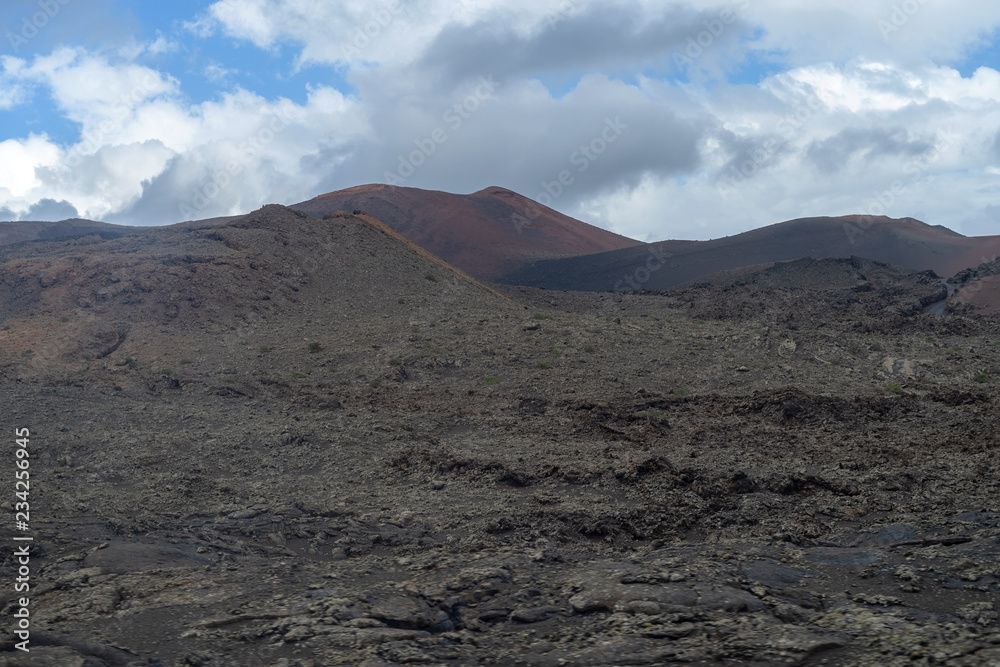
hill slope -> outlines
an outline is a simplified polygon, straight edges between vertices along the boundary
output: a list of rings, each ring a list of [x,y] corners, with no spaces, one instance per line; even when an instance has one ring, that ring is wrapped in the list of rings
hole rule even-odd
[[[502,286],[509,300],[455,270],[371,217],[346,215],[321,221],[277,205],[237,219],[155,229],[111,240],[38,241],[0,248],[0,396],[10,428],[30,428],[31,530],[4,523],[0,539],[31,535],[31,655],[0,641],[1,665],[268,665],[511,664],[605,666],[612,664],[912,664],[915,647],[954,656],[953,664],[994,664],[1000,479],[994,427],[1000,417],[998,319],[988,316],[927,317],[902,310],[936,281],[868,262],[802,260],[664,295],[565,293]],[[767,307],[740,317],[717,305],[761,295]],[[836,311],[821,304],[831,294],[865,300]],[[0,599],[9,617],[20,607],[10,588]],[[0,570],[11,581],[22,564],[7,557]],[[881,290],[851,291],[877,279]]]
[[[965,237],[940,226],[932,226],[911,218],[900,219],[847,216],[796,219],[711,241],[670,241],[587,256],[540,261],[501,277],[498,282],[554,289],[605,291],[619,289],[661,290],[680,285],[717,272],[745,266],[810,257],[815,259],[861,257],[897,265],[915,271],[932,270],[939,275],[950,276],[965,268],[980,264],[982,256],[995,257],[1000,250],[1000,236],[982,237]]]
[[[492,280],[535,260],[600,252],[633,246],[641,243],[571,218],[504,188],[491,187],[466,195],[386,185],[365,185],[322,195],[291,207],[320,218],[340,210],[348,211],[361,210],[381,220],[408,238],[457,267],[481,279]]]
[[[148,227],[132,227],[81,219],[68,219],[59,222],[27,221],[0,222],[0,246],[9,245],[26,241],[77,238],[96,234],[102,238],[108,239],[139,232],[149,229]]]
[[[244,216],[157,228],[111,240],[92,238],[22,244],[0,248],[0,292],[6,349],[30,349],[34,364],[78,364],[111,357],[120,363],[127,357],[151,360],[198,348],[200,343],[225,335],[266,333],[265,347],[278,345],[289,336],[316,337],[324,329],[356,329],[375,319],[411,316],[414,302],[440,303],[445,289],[458,308],[483,302],[502,310],[506,299],[420,248],[373,218],[348,215],[321,221],[281,206],[271,205]]]

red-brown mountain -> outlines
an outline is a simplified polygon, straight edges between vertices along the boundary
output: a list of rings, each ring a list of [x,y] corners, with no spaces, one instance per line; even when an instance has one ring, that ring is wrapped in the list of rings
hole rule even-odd
[[[494,280],[534,261],[595,253],[643,245],[638,241],[624,237],[569,217],[504,188],[493,186],[468,195],[461,195],[415,188],[376,184],[359,186],[322,195],[290,207],[320,218],[340,210],[349,211],[360,210],[382,221],[407,238],[455,266],[480,279]]]
[[[871,216],[801,218],[767,226],[736,235],[707,241],[665,241],[592,255],[539,261],[501,277],[498,282],[536,287],[590,291],[607,291],[621,289],[661,290],[684,284],[714,273],[746,266],[811,257],[815,259],[860,257],[892,264],[916,271],[931,270],[942,276],[949,276],[997,257],[1000,252],[1000,236],[967,237],[940,226],[932,226],[912,218],[895,219]]]

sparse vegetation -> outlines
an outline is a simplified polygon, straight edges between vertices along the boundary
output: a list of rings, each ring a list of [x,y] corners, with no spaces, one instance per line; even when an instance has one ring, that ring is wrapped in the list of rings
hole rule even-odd
[[[483,385],[496,385],[499,383],[499,379],[494,376],[488,376],[483,379]]]
[[[453,329],[452,333],[457,336],[462,336],[466,335],[467,332],[465,328],[460,327],[455,327],[457,328]]]
[[[397,358],[394,358],[389,360],[389,364],[392,366],[400,366],[403,364],[402,360]]]
[[[260,354],[267,354],[271,352],[272,351],[270,347],[265,346],[261,346],[258,350]]]
[[[139,365],[138,360],[133,357],[129,357],[126,359],[126,363],[130,369],[135,370]]]
[[[400,297],[397,299],[397,303],[401,305],[406,303],[406,299],[402,297]]]
[[[541,321],[542,320],[550,319],[550,317],[540,312],[535,312],[533,315],[533,319]]]
[[[984,373],[979,373],[975,378],[975,382],[985,384],[990,382],[990,379],[988,375]]]
[[[161,375],[168,376],[172,374],[173,372],[172,368],[168,367],[163,367],[159,369],[158,374]]]
[[[192,359],[188,358],[182,358],[179,363],[183,365],[188,365],[194,363]]]
[[[937,339],[933,336],[926,336],[925,338],[925,342],[930,343],[935,343]]]
[[[294,378],[301,379],[306,378],[310,375],[309,374],[304,372],[298,371],[293,371],[292,373],[292,377]]]
[[[685,396],[691,395],[692,392],[685,388],[678,388],[673,390],[674,395]]]
[[[544,361],[539,361],[536,363],[536,367],[540,369],[550,369],[554,367],[550,364]]]
[[[381,382],[378,380],[372,380],[368,385],[372,388],[377,388],[381,387]]]
[[[893,385],[890,385],[884,388],[885,392],[901,395],[903,392],[902,386],[897,384]]]
[[[427,272],[424,277],[429,281],[434,282],[438,282],[438,277],[434,274],[430,272]]]
[[[222,376],[224,377],[219,377],[219,381],[223,383],[232,383],[233,379],[228,377]]]
[[[60,322],[67,323],[65,322],[69,322],[69,317],[65,316],[63,316],[60,318]]]
[[[596,348],[592,345],[588,344],[589,345],[585,345],[583,349],[585,353],[594,353]]]
[[[30,357],[34,355],[34,350],[32,349],[25,349],[21,354],[22,357],[26,358]]]
[[[83,360],[88,362],[93,360],[93,359],[92,355],[88,353],[84,353],[82,356]]]
[[[324,349],[319,342],[314,341],[308,344],[308,351],[311,353],[316,353],[320,352]]]

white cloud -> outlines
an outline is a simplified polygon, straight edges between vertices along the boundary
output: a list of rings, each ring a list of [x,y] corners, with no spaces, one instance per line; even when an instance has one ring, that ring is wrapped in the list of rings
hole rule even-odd
[[[248,210],[283,197],[277,193],[311,196],[318,181],[328,173],[301,174],[300,161],[322,149],[354,141],[371,130],[357,102],[326,86],[315,86],[301,106],[286,99],[269,100],[240,88],[213,100],[191,104],[179,94],[177,81],[153,69],[127,62],[117,63],[81,50],[62,49],[29,62],[6,59],[4,72],[16,82],[48,90],[65,117],[80,124],[80,141],[62,146],[44,134],[0,142],[0,206],[24,213],[34,203],[46,198],[67,201],[86,217],[150,224],[178,221],[185,217],[180,204],[197,200],[190,209],[200,217]],[[227,179],[225,193],[199,198],[220,179]],[[169,185],[155,207],[146,201],[148,192],[162,191]]]
[[[22,213],[44,199],[68,202],[84,216],[145,224],[242,212],[272,201],[293,203],[324,191],[384,179],[417,152],[424,152],[404,184],[463,192],[498,183],[536,198],[566,170],[573,180],[552,197],[554,207],[638,238],[713,237],[799,216],[864,212],[886,192],[893,193],[885,213],[959,227],[992,219],[1000,151],[1000,73],[985,66],[965,79],[952,65],[1000,23],[1000,7],[967,0],[947,4],[908,0],[915,11],[894,17],[892,4],[850,0],[727,0],[689,5],[642,0],[463,0],[425,0],[321,2],[317,0],[223,0],[186,25],[191,34],[221,42],[244,41],[276,54],[291,45],[295,60],[281,65],[313,76],[304,101],[267,97],[260,91],[231,88],[208,100],[189,100],[177,79],[136,60],[179,48],[165,37],[108,55],[65,47],[33,60],[2,58],[0,109],[23,103],[37,91],[49,92],[64,117],[80,126],[80,139],[65,145],[43,134],[0,143],[0,205]],[[734,19],[709,39],[686,85],[659,78],[664,72],[677,73],[674,55],[715,24],[725,7]],[[729,85],[721,76],[748,54],[784,65],[758,85]],[[330,69],[314,64],[336,65],[357,92],[349,96],[322,82]],[[233,63],[218,57],[203,71],[210,80],[225,81]],[[609,121],[623,127],[612,143],[601,138]],[[495,90],[477,97],[482,78],[495,78]],[[585,159],[587,146],[602,149]]]

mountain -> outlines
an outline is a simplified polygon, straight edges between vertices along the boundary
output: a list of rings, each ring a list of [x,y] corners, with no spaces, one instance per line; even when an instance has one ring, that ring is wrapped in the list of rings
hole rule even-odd
[[[958,273],[951,281],[958,289],[949,305],[964,307],[962,309],[984,314],[1000,314],[1000,258],[995,255],[993,259]]]
[[[641,243],[569,217],[504,188],[493,186],[468,195],[377,184],[360,186],[325,194],[292,206],[315,217],[323,217],[339,210],[348,211],[361,210],[384,222],[411,240],[455,266],[480,279],[493,280],[536,260],[587,254],[637,246]]]
[[[13,633],[0,642],[0,665],[147,665],[439,665],[800,664],[911,664],[915,646],[937,651],[944,626],[963,639],[953,664],[996,664],[990,600],[995,598],[1000,470],[993,425],[1000,416],[998,319],[989,315],[923,316],[918,305],[942,290],[939,280],[868,260],[799,260],[717,276],[666,294],[559,292],[479,283],[369,215],[341,213],[322,220],[273,204],[243,216],[154,228],[121,236],[39,240],[0,247],[0,395],[22,484],[0,506],[13,519],[0,526],[10,556],[1,567],[8,579],[25,578],[29,591],[0,594],[8,618],[30,618],[30,655],[15,649]]]
[[[280,347],[285,336],[317,335],[324,330],[359,327],[367,321],[411,313],[414,303],[441,301],[442,288],[447,287],[451,301],[495,300],[501,310],[506,299],[368,216],[338,215],[322,221],[282,206],[270,205],[248,215],[151,228],[109,239],[90,237],[17,244],[0,248],[0,291],[7,348],[30,349],[34,363],[75,365],[107,358],[167,359],[172,352],[197,347],[196,342],[228,332],[254,332],[266,325],[270,333],[259,345]],[[165,327],[184,331],[184,339],[162,333]],[[294,335],[279,324],[286,321],[297,321]]]
[[[889,316],[903,318],[921,314],[930,305],[945,301],[948,289],[930,272],[916,272],[886,263],[857,257],[846,259],[801,259],[733,269],[702,277],[690,283],[660,293],[667,301],[686,308],[692,317],[743,321],[755,316],[787,323],[809,321],[834,316],[850,321]]]
[[[602,291],[625,289],[663,290],[725,270],[746,266],[811,257],[815,259],[860,257],[885,262],[916,271],[931,270],[942,276],[950,276],[1000,253],[1000,236],[966,237],[940,226],[932,226],[911,218],[900,219],[866,216],[799,218],[711,241],[667,241],[585,256],[539,261],[499,278],[497,282],[555,289]]]
[[[139,227],[131,227],[81,219],[69,219],[57,222],[33,221],[16,221],[0,222],[0,246],[26,241],[77,238],[96,234],[102,238],[113,238],[127,234],[139,232],[149,228]]]

